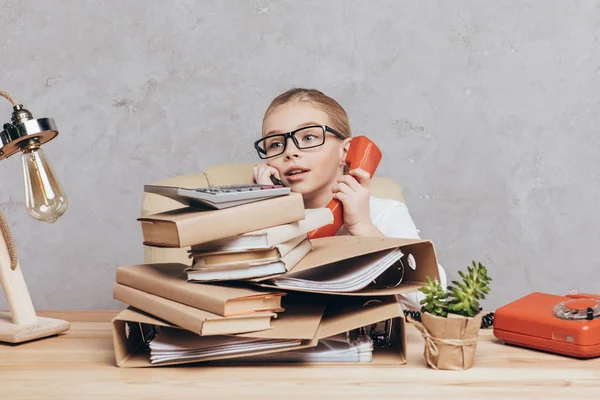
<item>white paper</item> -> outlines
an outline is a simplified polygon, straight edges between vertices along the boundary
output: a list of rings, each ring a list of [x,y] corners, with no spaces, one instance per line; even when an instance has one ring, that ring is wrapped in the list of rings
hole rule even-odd
[[[190,362],[201,361],[209,357],[225,355],[242,354],[259,351],[289,347],[296,347],[301,344],[301,340],[295,339],[268,339],[246,338],[230,336],[221,336],[203,337],[188,331],[170,328],[163,328],[153,340],[149,343],[150,351],[150,360],[152,364],[157,364],[167,362],[185,360]]]
[[[208,268],[204,269],[186,269],[188,281],[209,282],[214,281],[239,280],[255,278],[272,275],[285,273],[286,271],[285,264],[281,261],[271,262],[271,263],[251,265],[245,264],[243,268],[236,267],[235,269],[212,269]]]
[[[306,362],[312,363],[327,362],[372,362],[373,344],[371,340],[368,336],[363,336],[361,340],[356,343],[350,343],[346,338],[345,333],[333,337],[320,340],[316,347],[297,350],[293,350],[286,352],[253,356],[240,360],[242,362]]]
[[[322,267],[296,273],[289,274],[272,279],[273,283],[279,287],[292,289],[296,288],[301,289],[309,289],[322,291],[341,292],[353,292],[363,289],[395,263],[402,258],[403,254],[400,249],[396,248],[369,254],[345,260]]]

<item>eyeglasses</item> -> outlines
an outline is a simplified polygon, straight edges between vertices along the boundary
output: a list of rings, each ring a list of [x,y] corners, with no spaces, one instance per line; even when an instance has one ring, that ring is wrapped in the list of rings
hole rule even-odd
[[[305,149],[317,147],[323,145],[325,141],[326,132],[330,132],[340,139],[347,139],[342,134],[331,128],[325,125],[314,125],[300,128],[290,132],[282,134],[273,134],[258,140],[254,144],[255,149],[257,150],[258,154],[261,159],[266,159],[278,156],[285,152],[287,145],[287,139],[291,138],[298,149]]]

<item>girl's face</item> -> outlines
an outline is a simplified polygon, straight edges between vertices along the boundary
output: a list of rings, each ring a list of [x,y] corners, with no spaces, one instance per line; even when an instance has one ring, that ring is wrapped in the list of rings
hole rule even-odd
[[[268,165],[277,169],[285,186],[291,187],[292,191],[301,193],[305,199],[324,195],[327,191],[331,195],[331,189],[339,175],[343,174],[343,169],[346,150],[343,145],[351,139],[341,140],[330,132],[326,132],[325,142],[322,146],[300,150],[296,146],[291,138],[287,139],[286,150],[281,155],[266,160]],[[277,133],[286,133],[308,125],[331,125],[327,114],[309,102],[295,101],[278,106],[268,115],[263,124],[263,137]]]

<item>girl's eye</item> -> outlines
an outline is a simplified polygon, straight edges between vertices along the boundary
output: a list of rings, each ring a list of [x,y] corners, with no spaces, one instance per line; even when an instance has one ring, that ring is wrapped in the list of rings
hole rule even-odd
[[[321,129],[309,128],[308,129],[302,132],[301,139],[302,142],[314,142],[319,143],[323,141],[323,133]],[[309,145],[313,145],[312,143]]]
[[[269,144],[268,148],[271,149],[280,148],[278,147],[282,146],[282,144],[281,142],[273,142]]]

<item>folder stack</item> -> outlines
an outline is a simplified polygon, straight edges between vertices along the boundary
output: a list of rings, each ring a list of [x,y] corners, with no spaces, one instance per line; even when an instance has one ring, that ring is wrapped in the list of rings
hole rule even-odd
[[[395,295],[416,291],[430,277],[437,278],[437,263],[433,244],[427,240],[342,236],[308,240],[307,232],[333,222],[329,209],[305,209],[300,194],[292,193],[285,196],[267,199],[219,210],[201,209],[190,207],[140,218],[145,245],[151,246],[187,248],[191,264],[177,263],[126,265],[117,268],[113,297],[130,306],[113,319],[113,333],[116,361],[120,367],[142,367],[194,363],[335,363],[340,362],[405,363],[404,310]]]

